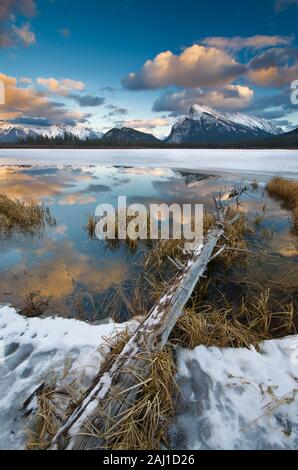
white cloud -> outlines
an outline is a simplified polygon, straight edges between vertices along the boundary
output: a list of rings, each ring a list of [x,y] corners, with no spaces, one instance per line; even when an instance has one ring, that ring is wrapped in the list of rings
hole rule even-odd
[[[132,73],[122,80],[122,84],[126,88],[134,90],[156,89],[174,85],[186,88],[221,86],[227,84],[246,73],[246,67],[242,64],[238,63],[235,59],[225,51],[212,47],[208,47],[200,45],[194,45],[183,50],[182,54],[176,55],[170,51],[166,51],[159,54],[152,60],[148,60],[138,72]]]
[[[82,81],[78,81],[70,79],[64,79],[58,80],[52,77],[50,78],[45,78],[41,77],[36,79],[36,83],[40,86],[42,86],[48,89],[52,93],[64,96],[67,96],[70,92],[75,91],[82,91],[85,89],[85,85]]]
[[[81,122],[86,122],[90,115],[85,113],[67,110],[63,104],[51,101],[46,94],[39,91],[31,86],[19,87],[17,78],[0,73],[0,81],[4,83],[5,89],[5,105],[0,107],[0,119],[7,120],[12,120],[21,122],[30,121],[35,118],[39,122],[44,122],[45,124],[64,124],[75,125]]]

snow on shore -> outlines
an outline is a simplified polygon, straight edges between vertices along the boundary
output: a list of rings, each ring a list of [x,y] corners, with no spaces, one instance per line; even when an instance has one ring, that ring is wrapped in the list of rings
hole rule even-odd
[[[254,349],[222,349],[214,347],[208,348],[201,346],[192,351],[181,348],[178,354],[178,372],[177,381],[182,394],[177,407],[176,421],[171,430],[172,446],[177,449],[214,449],[219,450],[242,449],[298,449],[298,335],[277,340],[263,342],[259,353]]]
[[[171,443],[174,449],[292,449],[298,447],[298,335],[277,340],[266,341],[261,346],[261,350],[207,348],[201,345],[194,350],[180,349],[178,353],[178,367],[177,382],[182,393],[176,407],[176,418],[171,430]],[[128,326],[132,330],[136,327],[137,321],[120,325],[110,322],[105,324],[93,325],[77,320],[58,318],[25,318],[9,307],[0,307],[0,449],[20,449],[25,447],[25,431],[28,426],[28,421],[21,412],[22,404],[40,384],[54,372],[58,376],[63,371],[67,357],[72,362],[70,373],[77,377],[84,373],[83,385],[88,386],[96,373],[103,358],[100,348],[104,343],[104,338]]]
[[[245,149],[241,150],[231,149],[130,149],[119,150],[115,149],[0,149],[0,165],[66,165],[118,165],[139,167],[170,168],[180,168],[207,171],[235,172],[241,174],[261,174],[270,176],[277,175],[298,178],[298,150],[263,150]]]
[[[92,379],[96,374],[103,358],[100,348],[105,344],[104,338],[112,335],[126,328],[127,324],[120,325],[110,322],[104,324],[94,325],[73,319],[55,318],[26,318],[20,315],[12,308],[6,306],[0,308],[0,449],[20,449],[25,447],[25,431],[29,422],[22,416],[21,409],[24,402],[45,379],[49,379],[54,372],[59,378],[68,360],[72,364],[69,374],[78,377],[82,376],[84,386],[90,385]],[[129,322],[129,327],[133,329],[138,322]]]

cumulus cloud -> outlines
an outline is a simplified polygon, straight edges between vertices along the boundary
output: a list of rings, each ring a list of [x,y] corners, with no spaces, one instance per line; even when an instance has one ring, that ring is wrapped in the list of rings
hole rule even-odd
[[[86,94],[88,95],[82,95],[72,94],[68,96],[71,98],[75,101],[82,107],[97,107],[103,105],[105,101],[105,98],[97,96]]]
[[[220,49],[225,49],[231,51],[239,51],[246,48],[258,50],[270,47],[279,46],[284,46],[289,44],[293,41],[293,37],[289,36],[280,36],[257,35],[249,37],[240,37],[240,36],[228,38],[226,37],[208,37],[203,40],[202,43],[208,46],[211,46]]]
[[[185,49],[177,56],[170,51],[166,51],[159,54],[152,60],[148,60],[138,72],[132,73],[122,80],[122,85],[126,88],[134,90],[156,89],[174,85],[185,88],[220,86],[227,84],[246,73],[246,66],[237,62],[238,61],[225,51],[212,47],[208,47],[200,45],[194,45]]]
[[[39,77],[36,81],[38,85],[46,88],[52,93],[59,95],[66,96],[72,91],[82,91],[85,89],[85,85],[83,82],[65,78],[60,80],[56,79],[52,77],[48,78]]]
[[[252,59],[249,65],[249,71],[248,76],[251,80],[253,82],[261,86],[281,87],[285,85],[289,85],[291,81],[295,80],[298,75],[298,48],[277,48],[275,49],[271,49]]]
[[[41,119],[49,124],[66,124],[74,126],[78,123],[85,123],[91,115],[79,112],[74,112],[67,110],[63,104],[49,100],[48,96],[32,87],[20,87],[16,78],[4,74],[0,74],[0,80],[4,83],[5,89],[5,105],[0,107],[0,119],[5,120],[12,120],[22,122],[21,120],[33,118],[36,119]]]
[[[169,112],[173,115],[185,114],[189,112],[190,107],[195,104],[205,104],[216,108],[225,109],[242,109],[247,107],[250,103],[254,94],[253,90],[245,86],[235,85],[228,85],[218,90],[208,91],[204,92],[201,88],[193,89],[187,89],[176,91],[168,91],[163,93],[153,104],[153,111],[162,112]]]
[[[36,6],[34,0],[1,0],[0,5],[0,47],[11,47],[20,44],[27,46],[34,44],[36,40],[34,32],[31,29],[31,24],[28,22],[19,26],[16,23],[17,17],[20,15],[27,18],[30,18],[36,15]]]

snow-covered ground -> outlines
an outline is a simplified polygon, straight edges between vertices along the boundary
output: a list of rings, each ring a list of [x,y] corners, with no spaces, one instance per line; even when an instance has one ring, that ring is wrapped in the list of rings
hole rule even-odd
[[[177,449],[214,449],[218,450],[243,449],[298,449],[298,335],[277,340],[263,342],[259,353],[254,349],[226,349],[199,347],[192,351],[183,349],[178,352],[178,373],[177,380],[181,393],[177,408],[176,421],[171,430],[171,439],[173,447]]]
[[[69,149],[0,149],[0,165],[14,164],[19,165],[29,164],[38,165],[61,165],[65,164],[74,165],[92,164],[97,165],[116,165],[142,167],[160,167],[194,169],[204,171],[217,171],[243,173],[247,174],[280,175],[298,178],[298,150],[253,150],[249,149],[241,150],[219,149],[185,149],[181,150],[163,149],[148,149],[112,150],[85,149],[81,150]]]
[[[264,342],[259,353],[254,349],[226,349],[199,347],[192,351],[184,349],[179,350],[177,380],[181,393],[176,409],[176,420],[171,429],[172,446],[177,449],[251,449],[298,448],[298,336]],[[82,374],[83,385],[87,386],[95,375],[102,360],[101,346],[105,344],[104,337],[125,328],[128,324],[118,325],[111,322],[93,326],[77,320],[60,318],[28,319],[23,317],[10,307],[0,307],[0,449],[22,449],[25,444],[25,431],[29,422],[21,412],[22,404],[38,386],[54,372],[59,377],[67,360],[71,361],[70,375],[78,377]],[[129,322],[130,330],[136,328],[137,322]]]
[[[55,318],[34,318],[28,319],[20,315],[11,307],[0,307],[0,449],[24,449],[26,437],[25,432],[28,426],[28,422],[21,410],[23,403],[36,389],[45,380],[50,379],[53,374],[58,378],[62,376],[64,368],[70,364],[69,377],[80,378],[82,386],[88,387],[92,379],[97,373],[103,358],[102,349],[108,350],[105,338],[115,334],[128,326],[131,330],[136,326],[137,322],[119,325],[112,322],[98,325],[93,325],[73,319]]]

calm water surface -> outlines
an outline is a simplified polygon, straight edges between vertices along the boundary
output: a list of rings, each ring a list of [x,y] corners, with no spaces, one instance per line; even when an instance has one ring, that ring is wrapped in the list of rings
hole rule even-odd
[[[19,199],[33,199],[49,207],[53,216],[57,219],[57,227],[47,227],[41,237],[14,236],[8,240],[0,240],[0,303],[9,303],[20,308],[30,290],[39,290],[50,299],[49,313],[72,317],[81,317],[82,313],[77,303],[78,297],[84,306],[84,319],[98,320],[105,317],[105,307],[107,300],[114,290],[134,280],[142,271],[142,261],[147,249],[142,243],[134,254],[124,249],[108,250],[104,241],[89,240],[84,228],[88,215],[93,214],[97,205],[101,203],[110,203],[117,207],[117,195],[126,195],[129,204],[135,202],[146,204],[155,202],[204,203],[206,208],[213,210],[212,196],[217,196],[221,190],[223,199],[227,199],[229,189],[236,184],[247,184],[250,190],[242,198],[241,210],[246,212],[252,223],[257,215],[261,214],[262,220],[250,237],[257,254],[248,267],[237,268],[237,276],[250,275],[264,283],[268,281],[278,282],[279,277],[289,277],[298,284],[298,238],[291,234],[291,215],[280,203],[267,197],[264,189],[265,181],[261,179],[257,189],[250,187],[252,176],[240,181],[239,176],[209,176],[188,170],[184,172],[162,168],[143,168],[104,166],[81,166],[37,167],[5,166],[0,168],[0,192]],[[269,232],[274,235],[268,239]]]

